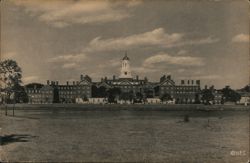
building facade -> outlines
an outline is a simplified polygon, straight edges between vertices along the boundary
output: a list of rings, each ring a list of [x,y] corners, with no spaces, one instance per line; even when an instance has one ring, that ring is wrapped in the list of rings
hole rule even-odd
[[[43,84],[35,83],[31,83],[25,86],[25,90],[27,94],[28,98],[28,103],[34,104],[38,104],[42,103],[42,97],[40,91],[40,89],[44,86]]]
[[[177,103],[195,103],[196,99],[197,99],[200,92],[200,80],[181,80],[181,84],[177,85],[171,77],[170,75],[164,75],[160,78],[159,82],[150,82],[145,76],[142,80],[138,75],[133,77],[130,66],[130,60],[126,53],[122,60],[121,65],[121,74],[117,78],[114,74],[113,78],[109,79],[107,77],[101,78],[101,81],[97,82],[93,82],[91,78],[87,75],[81,75],[79,81],[68,82],[62,85],[57,81],[47,81],[47,85],[31,86],[27,85],[26,88],[29,98],[29,103],[76,103],[78,101],[87,101],[94,98],[106,98],[108,95],[110,90],[114,89],[119,90],[119,97],[126,101],[127,100],[131,102],[137,97],[141,97],[141,99],[149,99],[152,103],[159,102],[161,97],[168,95],[171,99]]]

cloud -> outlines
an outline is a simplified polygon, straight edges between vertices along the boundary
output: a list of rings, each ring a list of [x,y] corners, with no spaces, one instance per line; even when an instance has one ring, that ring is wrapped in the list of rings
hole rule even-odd
[[[210,44],[213,43],[220,41],[218,40],[220,39],[216,38],[210,36],[206,38],[197,39],[187,40],[183,40],[185,41],[181,42],[175,46],[193,45]]]
[[[183,66],[203,66],[205,64],[203,58],[198,57],[184,56],[172,56],[166,53],[161,52],[144,60],[143,65],[145,67],[153,67],[160,63],[169,64]]]
[[[132,67],[131,70],[136,73],[140,74],[141,73],[145,73],[143,74],[147,73],[151,73],[159,71],[159,70],[154,68],[150,68],[142,66],[143,67]]]
[[[181,50],[177,52],[177,55],[182,55],[187,54],[187,51],[185,50]]]
[[[80,1],[72,0],[52,0],[54,1],[48,0],[12,0],[16,5],[25,7],[25,10],[33,16],[37,16],[39,20],[45,22],[50,25],[61,28],[74,24],[83,24],[102,23],[119,21],[132,16],[129,12],[131,7],[132,8],[141,4],[141,1],[133,1],[135,0],[127,1],[120,1],[98,0],[78,0]]]
[[[139,34],[132,35],[130,36],[117,38],[107,39],[101,39],[101,37],[97,37],[92,40],[89,44],[89,46],[84,50],[91,51],[97,51],[110,50],[127,49],[130,47],[144,46],[151,45],[155,45],[168,46],[172,45],[178,41],[182,38],[182,35],[177,33],[169,34],[166,33],[163,28],[158,28],[151,31]]]
[[[181,68],[179,67],[182,66],[201,66],[205,65],[204,59],[199,57],[183,56],[172,56],[166,53],[160,52],[150,57],[146,58],[143,62],[141,66],[135,67],[132,66],[132,72],[134,72],[140,74],[145,74],[149,73],[162,72],[166,71],[166,67],[172,65],[174,65],[178,67],[178,68],[174,69],[179,73],[183,73],[187,71],[187,69]]]
[[[126,37],[115,38],[107,39],[102,39],[101,37],[97,37],[90,41],[89,45],[83,50],[86,51],[105,51],[114,50],[127,49],[136,47],[157,46],[168,48],[187,45],[191,45],[208,44],[213,43],[218,41],[220,40],[215,38],[209,37],[200,39],[193,39],[191,40],[185,37],[185,35],[181,33],[174,33],[170,34],[165,32],[164,28],[158,28],[144,33],[143,33],[131,35]]]
[[[138,6],[138,5],[142,4],[142,0],[128,0],[127,2],[127,6],[130,7]]]
[[[29,83],[32,82],[40,80],[39,79],[39,77],[37,76],[26,76],[28,77],[23,77],[22,81],[25,83]]]
[[[195,78],[204,79],[210,80],[213,79],[220,79],[223,77],[220,75],[215,75],[211,74],[213,75],[206,75],[198,76]]]
[[[245,34],[239,34],[237,35],[232,38],[232,42],[239,42],[237,43],[245,42],[249,42],[249,35]]]
[[[182,73],[186,72],[186,69],[181,68],[176,70],[178,73]]]
[[[121,60],[119,59],[110,59],[112,60],[103,61],[103,63],[98,65],[98,69],[99,68],[111,67],[112,68],[117,67],[121,65]]]
[[[87,59],[87,55],[83,53],[79,53],[81,54],[76,54],[62,55],[54,57],[48,59],[48,62],[55,63],[70,62],[81,62]]]
[[[66,63],[62,65],[62,68],[68,69],[72,69],[80,67],[79,66],[79,65],[75,63]]]
[[[191,79],[189,78],[193,79],[197,79],[198,81],[198,79],[203,80],[215,80],[220,79],[223,77],[221,75],[211,74],[207,75],[196,75],[184,76],[181,78],[185,79],[183,78],[187,79]]]

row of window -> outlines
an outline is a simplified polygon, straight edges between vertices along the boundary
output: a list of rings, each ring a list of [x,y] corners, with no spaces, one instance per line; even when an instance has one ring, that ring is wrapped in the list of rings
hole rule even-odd
[[[27,93],[43,93],[47,94],[45,93],[49,94],[53,93],[53,90],[49,90],[43,91],[44,90],[39,90],[33,89],[35,90],[27,90]]]
[[[159,89],[164,90],[185,90],[189,91],[192,90],[196,90],[197,92],[198,88],[199,87],[186,87],[182,88],[176,87],[177,88],[171,87],[162,87]]]
[[[82,89],[90,89],[90,86],[62,86],[64,87],[59,87],[60,90],[69,90],[72,89],[70,90],[75,89],[73,90]]]
[[[42,98],[46,97],[53,98],[53,95],[49,95],[41,94],[43,95],[39,94],[41,95],[31,96],[33,98]]]
[[[161,90],[161,94],[167,93],[172,94],[176,93],[177,94],[194,94],[198,92],[190,91],[186,92],[188,91],[171,91]]]
[[[40,90],[27,90],[27,93],[40,93]]]
[[[60,96],[60,98],[65,98],[70,99],[68,98],[72,99],[77,98],[73,95],[63,95],[65,96]]]
[[[59,94],[61,95],[74,94],[78,94],[85,93],[89,94],[91,92],[88,90],[83,92],[81,91],[60,91]]]
[[[53,92],[53,90],[44,91],[38,90],[27,90],[27,93],[39,93],[48,94],[52,94]],[[61,91],[63,90],[59,91],[59,93],[65,94],[70,93],[68,94],[73,94],[73,91]],[[90,92],[90,88],[88,87],[84,87],[83,91],[88,92]],[[80,91],[77,92],[80,93]]]
[[[176,87],[177,90],[198,90],[199,87]]]

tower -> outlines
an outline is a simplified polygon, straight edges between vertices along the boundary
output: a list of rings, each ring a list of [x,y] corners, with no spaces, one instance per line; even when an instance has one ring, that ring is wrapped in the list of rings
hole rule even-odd
[[[130,60],[127,56],[127,53],[125,53],[125,55],[122,60],[122,65],[120,78],[132,78],[130,67]]]

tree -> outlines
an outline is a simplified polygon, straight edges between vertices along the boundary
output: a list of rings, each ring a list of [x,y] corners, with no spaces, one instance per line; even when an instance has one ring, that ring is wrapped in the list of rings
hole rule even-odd
[[[120,98],[125,101],[132,101],[134,96],[133,93],[134,92],[123,92],[122,94],[121,92],[121,97]]]
[[[107,91],[106,87],[102,86],[98,89],[98,97],[103,97],[101,98],[107,97]]]
[[[141,92],[137,92],[135,96],[134,102],[135,101],[137,103],[142,103],[143,99],[144,101],[143,94]]]
[[[160,88],[161,87],[158,86],[154,87],[154,91],[156,96],[159,96],[160,92]]]
[[[236,102],[240,100],[241,96],[240,94],[233,90],[228,86],[226,86],[226,87],[222,89],[223,96],[224,102]]]
[[[199,93],[196,93],[195,95],[195,99],[194,103],[196,104],[200,104],[200,98]]]
[[[113,88],[112,88],[107,91],[108,101],[110,103],[116,103],[119,98],[121,93],[121,89],[119,88],[115,88],[117,87]]]
[[[20,86],[22,82],[21,80],[22,76],[22,71],[20,67],[18,65],[16,61],[9,59],[8,59],[0,62],[0,77],[1,83],[2,81],[4,85],[1,90],[2,91],[3,91],[6,95],[7,100],[11,100],[10,99],[11,94],[15,94],[16,88],[20,87]],[[14,96],[15,98],[15,95]]]
[[[154,89],[148,88],[144,88],[144,91],[146,98],[152,98],[154,97],[153,93],[154,95],[153,91],[154,93]]]
[[[23,86],[17,85],[13,88],[15,93],[14,95],[15,97],[14,96],[15,101],[12,102],[21,103],[27,103],[28,101],[28,96]]]
[[[84,94],[82,94],[81,97],[83,100],[83,101],[87,102],[85,101],[88,101],[88,97]]]
[[[213,89],[204,89],[203,91],[202,89],[201,96],[201,100],[202,100],[204,104],[209,104],[209,102],[214,100],[214,96],[212,90]]]
[[[92,91],[92,97],[96,97],[100,98],[107,97],[107,91],[106,87],[102,86],[98,88],[98,87],[94,85],[91,87]]]
[[[96,85],[92,85],[91,89],[92,89],[91,93],[92,91],[92,97],[98,97],[99,91],[98,93],[98,89]]]
[[[241,89],[241,91],[246,92],[250,92],[250,85],[246,85],[245,87]]]
[[[173,100],[172,99],[172,98],[170,94],[166,93],[162,95],[160,99],[161,99],[162,102],[167,101]]]

